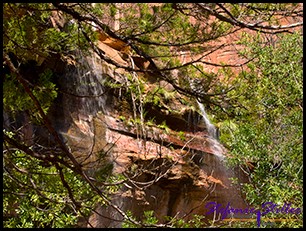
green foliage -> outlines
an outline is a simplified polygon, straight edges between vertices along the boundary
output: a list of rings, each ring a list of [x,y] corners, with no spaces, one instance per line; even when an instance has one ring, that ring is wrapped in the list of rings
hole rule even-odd
[[[126,122],[126,117],[124,116],[119,116],[120,121],[124,122],[125,120]]]
[[[3,84],[3,105],[5,110],[9,111],[14,113],[18,111],[23,111],[27,110],[32,112],[31,115],[33,120],[38,121],[40,117],[35,106],[33,109],[33,102],[29,95],[25,91],[23,87],[17,80],[14,74],[6,74]],[[57,97],[57,90],[56,85],[52,82],[52,78],[53,74],[50,69],[46,69],[45,71],[38,76],[36,84],[32,88],[32,92],[39,102],[43,110],[46,114],[52,104],[53,100]]]
[[[124,221],[122,225],[122,228],[139,228],[138,225],[135,224],[127,219],[125,220]],[[131,211],[126,211],[126,215],[134,220],[136,220],[135,217],[134,218]]]
[[[231,145],[231,140],[235,139],[234,138],[234,134],[237,128],[237,124],[233,123],[235,122],[231,120],[225,120],[219,123],[218,124],[220,131],[220,142],[224,144]]]
[[[30,60],[35,60],[39,63],[47,57],[50,52],[68,52],[74,50],[78,47],[83,47],[85,39],[79,32],[76,26],[72,25],[67,27],[67,31],[60,31],[50,26],[49,19],[51,15],[51,7],[49,3],[29,4],[31,3],[4,3],[4,18],[3,22],[4,32],[4,51],[7,53],[12,52],[23,62]]]
[[[3,19],[3,38],[4,52],[7,54],[12,54],[16,57],[18,62],[24,64],[34,60],[39,67],[45,59],[51,54],[57,53],[62,56],[78,49],[88,50],[89,45],[84,36],[80,31],[77,25],[73,23],[69,24],[61,31],[51,26],[52,6],[48,3],[30,4],[32,3],[5,3],[3,6],[4,12]],[[35,120],[39,120],[38,114],[33,107],[33,102],[18,82],[13,74],[7,74],[4,79],[3,83],[4,95],[3,100],[5,109],[14,112],[28,110],[32,112],[32,116]],[[57,95],[57,90],[54,83],[52,83],[52,71],[48,70],[44,70],[39,76],[32,76],[30,77],[35,83],[32,89],[33,95],[37,98],[41,105],[44,112],[46,113]],[[87,34],[91,38],[95,41],[95,34],[88,24],[84,24],[83,29]],[[72,17],[66,16],[67,23]]]
[[[136,76],[135,78],[133,75],[134,74],[127,73],[126,75],[127,81],[126,79],[127,91],[127,96],[132,98],[132,100],[134,100],[138,102],[141,100],[144,93],[144,83],[141,79]],[[132,96],[134,97],[131,97]]]
[[[146,125],[150,127],[155,126],[156,125],[155,118],[155,117],[152,118],[146,121]]]
[[[180,218],[177,218],[166,216],[165,219],[167,223],[166,227],[177,228],[202,228],[206,226],[205,222],[203,222],[203,220],[204,216],[200,215],[193,215],[192,220],[191,218],[188,222]],[[144,211],[143,217],[141,221],[141,225],[137,225],[127,219],[124,222],[122,226],[124,228],[130,228],[151,227],[157,227],[155,226],[160,224],[158,220],[154,214],[154,211],[150,210],[148,211]],[[136,220],[131,211],[127,211],[127,215],[134,220]]]
[[[144,214],[143,224],[148,225],[157,224],[158,222],[157,218],[154,215],[154,211],[150,210],[152,211],[145,211]]]
[[[109,178],[111,174],[113,167],[113,163],[112,163],[105,161],[103,162],[95,172],[95,177],[98,181],[102,182],[106,182],[107,178]]]
[[[140,118],[135,118],[137,119],[130,118],[130,119],[127,123],[127,124],[138,125],[142,125],[142,122]]]
[[[298,34],[279,36],[277,44],[263,47],[259,45],[262,41],[260,35],[253,38],[248,37],[242,42],[249,44],[243,55],[255,60],[249,64],[249,71],[244,72],[240,77],[235,80],[239,84],[239,88],[232,92],[232,96],[237,97],[246,110],[239,110],[239,117],[233,121],[236,125],[236,129],[232,129],[221,136],[222,140],[228,144],[234,157],[230,163],[243,163],[247,160],[256,162],[257,166],[251,175],[252,183],[244,185],[247,198],[251,204],[260,205],[268,200],[279,204],[292,203],[292,207],[303,207],[302,187],[303,181],[303,160],[302,156],[303,146],[303,115],[302,104],[303,100],[302,55],[302,36]],[[298,222],[279,224],[279,227],[296,227],[302,225],[301,220],[296,220]],[[279,169],[275,169],[275,163],[283,162]],[[273,216],[275,218],[282,218],[281,214]],[[295,215],[295,218],[301,219],[301,215]]]
[[[179,138],[183,141],[187,140],[186,139],[185,132],[181,131],[178,133]]]
[[[157,125],[158,128],[165,130],[166,134],[168,134],[170,130],[167,124],[166,125],[166,121],[161,122],[163,123]]]
[[[155,106],[160,108],[175,98],[176,91],[168,91],[164,88],[160,86],[156,86],[154,90],[146,92],[144,96],[144,102],[145,104],[149,104],[151,103]]]
[[[3,203],[4,217],[8,217],[3,222],[4,227],[9,228],[27,227],[34,228],[54,228],[73,227],[76,223],[80,215],[74,210],[72,202],[67,193],[66,189],[63,185],[59,176],[58,171],[54,166],[46,167],[38,160],[30,157],[21,151],[17,150],[5,156],[4,163],[5,170],[3,174]],[[80,201],[83,206],[94,206],[94,201],[92,201],[93,194],[88,185],[73,172],[71,170],[64,168],[63,171],[66,180],[70,186],[76,201]],[[82,207],[81,212],[88,215],[90,211],[87,207]]]
[[[129,4],[118,7],[120,12],[120,31],[122,36],[133,39],[137,39],[137,45],[150,56],[154,58],[161,68],[169,68],[181,66],[181,62],[179,57],[183,51],[190,51],[190,56],[195,56],[204,52],[207,51],[207,46],[203,46],[203,42],[215,39],[227,32],[232,27],[227,23],[217,23],[213,22],[208,24],[203,24],[201,20],[194,20],[191,22],[190,17],[187,13],[185,14],[175,9],[172,3],[152,4],[140,4]],[[198,43],[193,47],[194,41],[204,41]],[[177,46],[173,50],[172,44],[176,45],[181,44],[181,46]],[[125,7],[129,7],[127,11]]]

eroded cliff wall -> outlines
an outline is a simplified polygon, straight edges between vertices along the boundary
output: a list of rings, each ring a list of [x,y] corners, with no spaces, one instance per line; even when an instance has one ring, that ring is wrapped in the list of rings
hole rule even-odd
[[[121,68],[116,68],[102,60],[94,53],[86,56],[77,52],[69,60],[60,65],[57,82],[60,90],[60,95],[48,114],[54,126],[61,135],[69,149],[92,175],[97,174],[106,161],[111,165],[112,174],[123,174],[127,179],[117,192],[112,195],[111,201],[123,211],[131,211],[134,217],[141,219],[145,211],[152,210],[161,223],[165,221],[166,216],[181,218],[186,220],[191,219],[194,214],[203,215],[207,221],[216,218],[217,214],[212,214],[205,216],[208,210],[205,206],[208,202],[213,201],[226,206],[229,201],[234,208],[245,208],[246,206],[238,186],[232,183],[230,178],[237,177],[243,182],[247,179],[241,172],[226,167],[226,161],[228,157],[227,151],[215,138],[210,136],[205,123],[195,100],[177,93],[169,83],[147,75],[136,75],[144,84],[144,95],[157,89],[163,89],[163,94],[159,95],[159,102],[156,106],[151,100],[136,107],[126,88],[128,86],[127,77],[130,73]],[[90,223],[95,227],[122,227],[122,217],[114,208],[97,205],[97,210],[100,214],[94,213],[90,218]],[[110,58],[115,62],[126,66],[131,65],[131,61],[122,59],[122,54],[111,45],[99,41],[98,47]],[[140,106],[146,111],[143,121],[137,121],[133,115]],[[182,99],[189,100],[188,105],[184,104]],[[122,86],[117,88],[111,87],[115,84]],[[141,66],[141,60],[134,58]],[[99,156],[104,153],[103,161]]]

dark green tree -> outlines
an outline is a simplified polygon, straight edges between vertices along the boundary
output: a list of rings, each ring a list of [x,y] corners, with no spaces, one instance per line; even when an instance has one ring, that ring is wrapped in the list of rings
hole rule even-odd
[[[248,65],[248,70],[241,73],[234,83],[239,86],[230,95],[239,97],[240,103],[244,105],[245,110],[235,110],[236,117],[229,121],[237,126],[233,129],[227,123],[224,127],[225,132],[223,139],[228,145],[234,157],[231,161],[236,164],[240,164],[243,169],[249,174],[250,183],[244,185],[247,198],[250,204],[260,205],[269,201],[279,204],[279,208],[289,202],[293,208],[303,208],[303,80],[303,54],[302,50],[303,44],[301,35],[297,33],[290,35],[278,35],[276,43],[262,47],[264,40],[259,36],[254,37],[246,36],[242,43],[246,43],[250,46],[240,54],[253,59]],[[280,224],[279,227],[302,227],[302,214],[269,214],[265,217],[276,218],[288,218],[293,219]],[[249,168],[243,164],[247,160],[253,166]]]

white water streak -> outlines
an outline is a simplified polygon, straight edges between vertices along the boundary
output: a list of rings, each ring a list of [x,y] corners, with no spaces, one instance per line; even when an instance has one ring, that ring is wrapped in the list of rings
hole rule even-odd
[[[76,88],[75,87],[76,94],[82,96],[86,96],[82,98],[81,97],[82,105],[79,105],[82,112],[80,113],[89,114],[94,114],[98,111],[105,111],[105,100],[104,91],[105,93],[104,85],[105,79],[103,76],[101,65],[95,56],[95,55],[85,57],[80,52],[79,58],[80,66],[76,69],[76,73],[72,73],[75,75],[72,79],[74,79]]]
[[[212,138],[213,138],[209,143],[211,149],[216,156],[223,160],[224,158],[223,151],[221,147],[220,148],[220,144],[217,139],[217,132],[216,127],[212,124],[208,118],[204,105],[197,100],[198,105],[202,115],[204,122],[206,126],[207,132],[208,130],[208,135]]]
[[[205,110],[204,105],[197,100],[198,105],[200,110],[205,124],[208,132],[209,136],[215,139],[217,139],[216,134],[216,129],[215,127],[209,120]]]

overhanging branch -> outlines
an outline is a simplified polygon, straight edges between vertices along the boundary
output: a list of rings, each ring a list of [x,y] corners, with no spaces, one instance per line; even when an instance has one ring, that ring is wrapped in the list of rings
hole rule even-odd
[[[265,33],[274,34],[279,33],[283,33],[287,32],[288,33],[292,33],[289,29],[295,28],[298,27],[303,26],[303,22],[299,22],[286,25],[274,26],[266,26],[262,25],[258,22],[250,24],[250,23],[245,22],[241,21],[236,18],[221,4],[217,3],[217,4],[220,8],[224,10],[225,14],[229,17],[227,17],[220,13],[216,10],[209,7],[204,3],[197,3],[196,5],[201,9],[206,12],[214,16],[220,20],[232,24],[230,25],[237,26],[243,28],[247,28],[251,30],[258,31]]]

